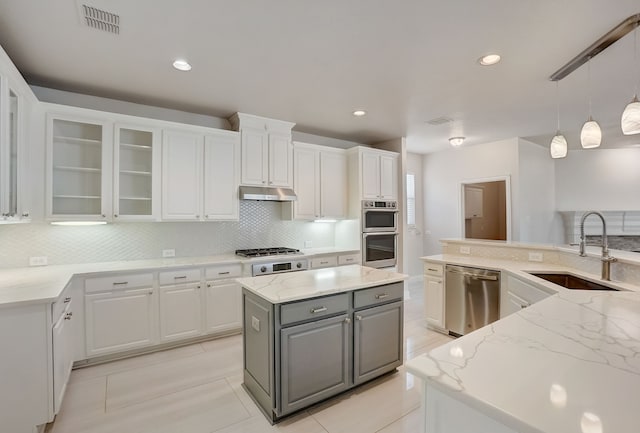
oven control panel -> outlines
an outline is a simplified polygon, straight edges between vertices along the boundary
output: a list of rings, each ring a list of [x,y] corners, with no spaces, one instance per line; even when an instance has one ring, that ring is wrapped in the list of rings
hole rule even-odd
[[[363,200],[362,205],[363,209],[389,209],[394,210],[398,208],[397,201],[393,200],[376,201],[370,200]]]
[[[260,264],[254,264],[252,267],[252,276],[264,275],[268,275],[270,274],[288,272],[305,270],[308,269],[308,262],[305,258],[301,260],[288,260],[276,262],[272,262]]]

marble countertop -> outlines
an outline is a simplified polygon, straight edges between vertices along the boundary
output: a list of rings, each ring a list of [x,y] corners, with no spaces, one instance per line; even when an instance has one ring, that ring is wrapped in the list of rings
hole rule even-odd
[[[432,386],[518,431],[528,433],[612,433],[637,432],[639,427],[638,400],[640,393],[640,292],[563,291],[510,316],[437,348],[406,363],[408,372],[426,380],[428,386]]]
[[[286,257],[290,259],[293,256],[264,256],[257,258],[241,258],[233,253],[209,256],[122,261],[80,264],[61,265],[4,269],[0,269],[0,307],[9,307],[21,304],[46,303],[53,302],[58,298],[72,277],[79,275],[85,276],[110,272],[147,271],[154,271],[179,267],[216,265],[234,263],[250,263],[273,260]],[[306,249],[300,255],[308,258],[319,255],[359,252],[356,250],[335,248]]]
[[[236,279],[240,284],[248,290],[271,303],[275,304],[311,298],[398,282],[407,279],[407,275],[389,271],[356,265],[344,266],[320,269]]]

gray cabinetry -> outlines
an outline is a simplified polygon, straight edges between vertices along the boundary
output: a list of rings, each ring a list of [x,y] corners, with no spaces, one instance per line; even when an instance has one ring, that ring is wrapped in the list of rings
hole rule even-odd
[[[244,385],[271,421],[275,420],[393,370],[402,364],[403,282],[280,304],[273,304],[244,288],[243,296]]]

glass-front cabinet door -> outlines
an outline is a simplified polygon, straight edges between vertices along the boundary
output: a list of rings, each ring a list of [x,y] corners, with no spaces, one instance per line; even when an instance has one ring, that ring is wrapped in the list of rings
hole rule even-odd
[[[156,129],[143,127],[117,124],[115,128],[114,165],[114,220],[153,220],[159,216],[158,200],[159,196],[159,147],[160,131]]]

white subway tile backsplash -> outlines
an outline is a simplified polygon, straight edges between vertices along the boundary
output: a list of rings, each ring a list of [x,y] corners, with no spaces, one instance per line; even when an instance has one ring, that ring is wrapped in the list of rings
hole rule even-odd
[[[6,225],[0,226],[0,268],[20,267],[29,265],[29,256],[47,256],[49,265],[158,258],[167,247],[174,249],[177,257],[201,256],[233,252],[237,249],[278,246],[304,248],[304,241],[311,240],[314,248],[334,247],[334,224],[318,224],[307,222],[281,220],[281,203],[274,202],[240,201],[240,220],[236,222],[198,222],[120,223],[98,226],[76,227],[52,226],[45,223]]]

